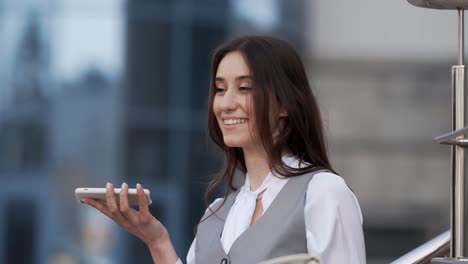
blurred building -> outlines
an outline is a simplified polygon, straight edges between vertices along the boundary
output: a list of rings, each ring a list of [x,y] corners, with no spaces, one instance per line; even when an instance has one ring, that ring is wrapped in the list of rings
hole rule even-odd
[[[307,17],[314,33],[308,36],[310,76],[318,93],[329,133],[331,155],[335,166],[355,192],[363,209],[368,263],[388,263],[445,230],[449,229],[450,147],[433,144],[432,138],[451,130],[451,65],[456,64],[457,14],[453,12],[417,8],[404,1],[383,1],[362,0],[357,2],[343,1],[315,1],[308,6],[311,15]]]
[[[304,1],[295,1],[290,6],[284,1],[129,1],[127,7],[127,47],[126,90],[123,99],[125,107],[125,144],[124,171],[131,182],[135,176],[146,182],[156,196],[155,200],[160,207],[152,210],[167,225],[178,253],[184,258],[194,236],[194,229],[204,211],[203,195],[208,181],[221,167],[222,157],[214,151],[206,132],[207,122],[206,115],[211,53],[215,47],[234,35],[261,30],[278,33],[288,37],[300,46],[304,45],[302,7]],[[136,257],[141,263],[150,261],[149,254],[131,254],[133,260]],[[133,241],[133,252],[137,253],[141,248],[141,242]],[[175,216],[171,218],[169,214],[175,212]]]
[[[0,181],[8,190],[0,193],[0,263],[106,263],[151,262],[149,253],[144,245],[94,210],[76,203],[73,192],[78,186],[104,186],[105,182],[143,183],[152,193],[153,204],[150,209],[168,228],[177,251],[183,259],[194,235],[194,228],[204,211],[203,194],[209,178],[220,169],[222,157],[217,155],[206,134],[206,107],[211,51],[222,42],[239,33],[265,31],[283,35],[300,47],[304,47],[302,1],[287,4],[281,1],[153,1],[23,1],[2,0],[0,4],[0,39],[8,40],[0,48],[0,159]]]
[[[48,233],[53,233],[56,212],[52,210],[55,201],[46,202],[47,193],[52,193],[52,178],[48,169],[50,152],[49,144],[50,102],[48,97],[49,71],[48,29],[42,26],[42,11],[20,4],[14,9],[3,3],[0,19],[9,22],[2,25],[0,30],[3,42],[0,54],[0,76],[2,84],[0,90],[0,183],[3,187],[0,193],[0,263],[33,263],[40,259],[44,260],[47,253],[47,247],[43,242],[47,243],[51,237]]]

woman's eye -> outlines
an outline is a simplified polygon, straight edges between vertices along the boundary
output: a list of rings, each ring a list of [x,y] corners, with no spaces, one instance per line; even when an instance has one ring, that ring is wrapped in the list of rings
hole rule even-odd
[[[216,87],[215,90],[216,93],[219,93],[224,91],[224,88],[222,88]]]
[[[239,90],[243,91],[242,90],[244,91],[246,90],[250,90],[253,88],[245,86],[241,86],[240,88],[239,86]]]

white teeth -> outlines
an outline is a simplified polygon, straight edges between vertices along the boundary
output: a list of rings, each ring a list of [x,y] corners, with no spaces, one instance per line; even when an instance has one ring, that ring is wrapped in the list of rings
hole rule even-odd
[[[225,125],[231,125],[244,123],[248,120],[246,119],[224,119],[223,121]]]

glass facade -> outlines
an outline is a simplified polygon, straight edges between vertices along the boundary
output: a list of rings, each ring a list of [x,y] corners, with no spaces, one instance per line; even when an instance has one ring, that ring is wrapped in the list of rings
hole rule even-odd
[[[92,209],[77,203],[73,193],[75,188],[104,186],[106,182],[140,184],[151,190],[153,203],[149,210],[168,228],[179,256],[184,259],[194,235],[194,229],[205,209],[203,197],[209,179],[222,168],[223,156],[210,141],[207,132],[207,104],[211,57],[214,48],[231,37],[246,33],[276,34],[292,42],[302,54],[307,68],[316,75],[311,77],[331,131],[331,157],[361,201],[364,213],[368,263],[385,263],[440,231],[447,218],[444,214],[436,215],[436,211],[445,208],[441,202],[447,193],[416,196],[430,188],[419,178],[406,186],[416,186],[417,191],[405,190],[394,196],[378,189],[384,181],[387,186],[397,186],[409,174],[417,174],[419,168],[426,167],[425,174],[434,181],[446,167],[443,153],[414,140],[421,130],[428,131],[433,127],[423,127],[419,130],[392,130],[393,140],[386,133],[388,127],[378,122],[377,111],[388,120],[399,120],[391,114],[397,108],[402,116],[429,111],[438,117],[450,115],[438,102],[450,98],[433,87],[448,83],[438,69],[449,69],[448,65],[416,63],[402,70],[397,63],[380,63],[376,61],[314,60],[308,50],[307,36],[317,34],[308,23],[320,14],[305,1],[267,0],[256,1],[238,0],[117,0],[30,0],[26,1],[0,0],[0,186],[8,186],[0,192],[0,263],[96,263],[151,263],[151,257],[144,244]],[[398,205],[415,203],[424,217],[435,219],[436,224],[419,227],[410,209],[401,214],[406,223],[384,221],[390,218],[378,208],[390,208],[387,212],[402,212]],[[445,131],[449,124],[433,122],[437,131]],[[355,117],[365,117],[368,123],[354,125]],[[362,138],[363,130],[375,132]],[[426,155],[418,160],[416,153],[422,152]],[[379,204],[371,203],[384,195]],[[413,127],[409,120],[403,127]],[[359,107],[349,102],[360,101]]]
[[[299,32],[282,31],[283,22],[279,8],[285,4],[278,1],[260,1],[255,7],[263,9],[261,16],[241,15],[248,9],[236,7],[236,1],[146,1],[142,0],[98,1],[86,0],[78,2],[69,0],[27,1],[0,0],[0,39],[7,41],[0,47],[0,182],[10,190],[0,194],[0,263],[150,263],[151,257],[144,244],[92,209],[77,203],[73,194],[74,188],[102,186],[109,181],[117,185],[124,181],[131,185],[142,183],[152,194],[151,212],[167,227],[179,255],[184,258],[194,234],[194,228],[204,211],[203,195],[208,181],[222,166],[222,156],[211,143],[206,132],[206,115],[211,55],[214,48],[233,35],[256,30],[279,33],[289,37]],[[273,21],[267,28],[260,26],[266,18]]]

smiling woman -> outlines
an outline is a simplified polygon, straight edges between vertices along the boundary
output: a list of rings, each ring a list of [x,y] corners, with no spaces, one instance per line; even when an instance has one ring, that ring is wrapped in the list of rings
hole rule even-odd
[[[222,133],[225,144],[230,147],[240,147],[244,149],[251,148],[254,143],[253,137],[258,141],[258,137],[254,134],[256,130],[251,125],[255,125],[255,117],[251,114],[252,92],[253,79],[250,74],[249,69],[240,52],[233,52],[225,56],[219,65],[215,80],[216,84],[215,93],[213,100],[213,112],[215,116]]]
[[[209,96],[208,129],[212,139],[225,154],[225,166],[223,171],[210,182],[205,197],[207,209],[197,227],[197,232],[187,256],[187,264],[224,263],[255,263],[278,257],[303,253],[319,257],[323,263],[366,263],[362,226],[362,217],[358,201],[341,177],[334,173],[328,158],[320,113],[316,99],[311,90],[302,62],[293,47],[284,40],[267,36],[245,36],[233,40],[218,48],[213,55]],[[128,208],[128,185],[123,183],[119,202],[114,197],[112,184],[107,185],[107,199],[105,203],[90,199],[83,200],[99,210],[147,244],[156,263],[181,263],[176,254],[166,228],[149,212],[142,185],[138,185],[139,211]],[[220,183],[225,183],[226,191],[225,196],[208,205],[208,196]],[[245,184],[237,190],[233,186],[233,176],[237,171],[245,176]]]

